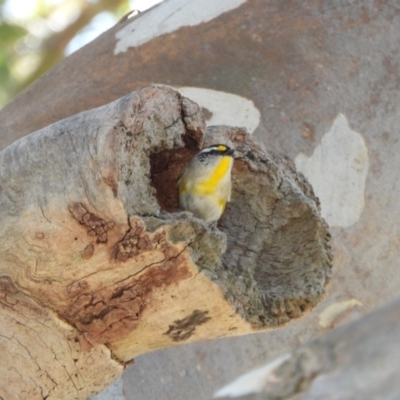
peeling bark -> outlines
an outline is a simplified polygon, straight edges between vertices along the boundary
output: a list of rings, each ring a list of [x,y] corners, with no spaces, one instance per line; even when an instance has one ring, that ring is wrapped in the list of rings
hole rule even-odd
[[[35,384],[39,393],[48,398],[83,398],[107,385],[136,355],[175,344],[248,333],[279,326],[303,315],[321,299],[330,276],[331,259],[327,226],[320,216],[318,203],[309,184],[288,159],[265,151],[250,139],[243,129],[216,126],[206,131],[202,113],[197,105],[170,88],[150,87],[126,96],[105,106],[70,117],[19,140],[0,153],[0,206],[1,224],[0,267],[1,296],[0,351],[6,380],[14,379],[12,351],[6,342],[22,335],[21,343],[28,349],[37,348],[33,325],[27,322],[18,327],[7,318],[15,313],[32,321],[36,312],[52,325],[39,338],[51,348],[37,354],[24,354],[31,364],[21,369],[27,377],[37,364],[51,379],[38,374]],[[176,180],[184,165],[203,145],[214,141],[230,143],[238,150],[234,168],[232,200],[217,229],[177,209]],[[64,359],[82,360],[82,368],[75,362],[68,364],[68,379],[63,374],[63,369],[54,367],[62,347],[68,346]],[[22,393],[11,393],[8,385],[0,388],[0,396],[7,398],[23,398]],[[51,362],[48,358],[50,351],[56,353]],[[87,367],[89,358],[95,367]],[[79,385],[80,373],[85,384]],[[67,340],[73,336],[74,347]],[[67,360],[59,363],[66,368]],[[77,351],[79,358],[70,356]]]
[[[56,314],[49,309],[41,306],[34,302],[26,296],[11,283],[10,279],[3,276],[0,279],[0,373],[1,377],[0,398],[5,399],[85,399],[113,381],[123,372],[124,366],[113,359],[109,349],[105,346],[93,346],[72,326],[66,323]]]

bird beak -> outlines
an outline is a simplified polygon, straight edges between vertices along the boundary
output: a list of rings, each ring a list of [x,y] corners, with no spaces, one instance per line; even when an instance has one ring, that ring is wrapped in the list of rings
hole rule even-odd
[[[235,150],[236,149],[231,148],[230,149],[226,151],[226,155],[232,156],[234,154]]]

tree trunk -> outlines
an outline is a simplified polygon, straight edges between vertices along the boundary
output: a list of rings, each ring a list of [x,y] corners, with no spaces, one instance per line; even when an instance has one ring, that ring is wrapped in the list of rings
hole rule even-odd
[[[177,347],[136,358],[136,364],[125,371],[123,383],[127,399],[148,400],[150,392],[154,398],[162,398],[167,389],[169,399],[184,400],[191,397],[201,400],[209,399],[213,392],[244,372],[346,322],[356,319],[397,296],[400,283],[398,264],[400,254],[398,224],[400,187],[398,181],[400,142],[398,138],[399,114],[396,106],[399,102],[400,12],[397,1],[375,2],[322,2],[318,0],[303,2],[275,0],[204,0],[200,1],[168,0],[160,5],[134,18],[123,21],[91,43],[70,56],[0,111],[0,147],[5,147],[24,135],[71,115],[102,105],[155,82],[174,86],[201,105],[208,124],[243,126],[269,150],[287,155],[307,177],[321,203],[321,213],[330,226],[333,261],[333,275],[325,299],[304,318],[276,330],[219,341]],[[229,226],[233,220],[221,221],[220,231]],[[288,317],[282,312],[281,322]],[[228,210],[236,208],[233,201]],[[234,169],[240,170],[240,160]],[[236,239],[227,237],[229,244]]]
[[[318,203],[309,184],[288,159],[266,152],[249,138],[244,129],[224,127],[206,129],[199,106],[168,87],[151,87],[122,98],[108,105],[70,117],[19,140],[0,153],[1,225],[0,267],[1,299],[0,348],[4,382],[0,389],[2,398],[28,398],[83,399],[108,385],[135,356],[160,348],[207,339],[244,334],[279,326],[303,315],[320,300],[330,276],[331,259],[327,226],[319,214]],[[184,165],[204,144],[226,143],[236,148],[232,199],[218,229],[177,209],[176,181]],[[23,381],[10,387],[8,382]]]
[[[216,397],[235,398],[245,400],[261,400],[282,399],[307,400],[378,399],[400,399],[400,383],[398,377],[400,365],[400,297],[396,300],[357,321],[334,330],[291,352],[284,355],[255,371],[249,373],[219,391]]]

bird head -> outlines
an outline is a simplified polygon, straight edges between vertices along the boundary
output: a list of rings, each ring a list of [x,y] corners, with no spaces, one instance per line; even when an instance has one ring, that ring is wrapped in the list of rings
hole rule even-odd
[[[201,150],[196,156],[197,160],[207,165],[210,161],[219,159],[219,157],[224,156],[228,156],[232,157],[235,151],[234,149],[226,145],[222,144],[214,144],[212,145],[207,147]]]

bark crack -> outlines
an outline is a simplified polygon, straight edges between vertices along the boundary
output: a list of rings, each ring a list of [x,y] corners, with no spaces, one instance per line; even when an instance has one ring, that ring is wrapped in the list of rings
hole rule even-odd
[[[48,219],[44,212],[43,208],[40,202],[38,200],[38,205],[44,218],[50,223],[52,222],[49,218]]]

